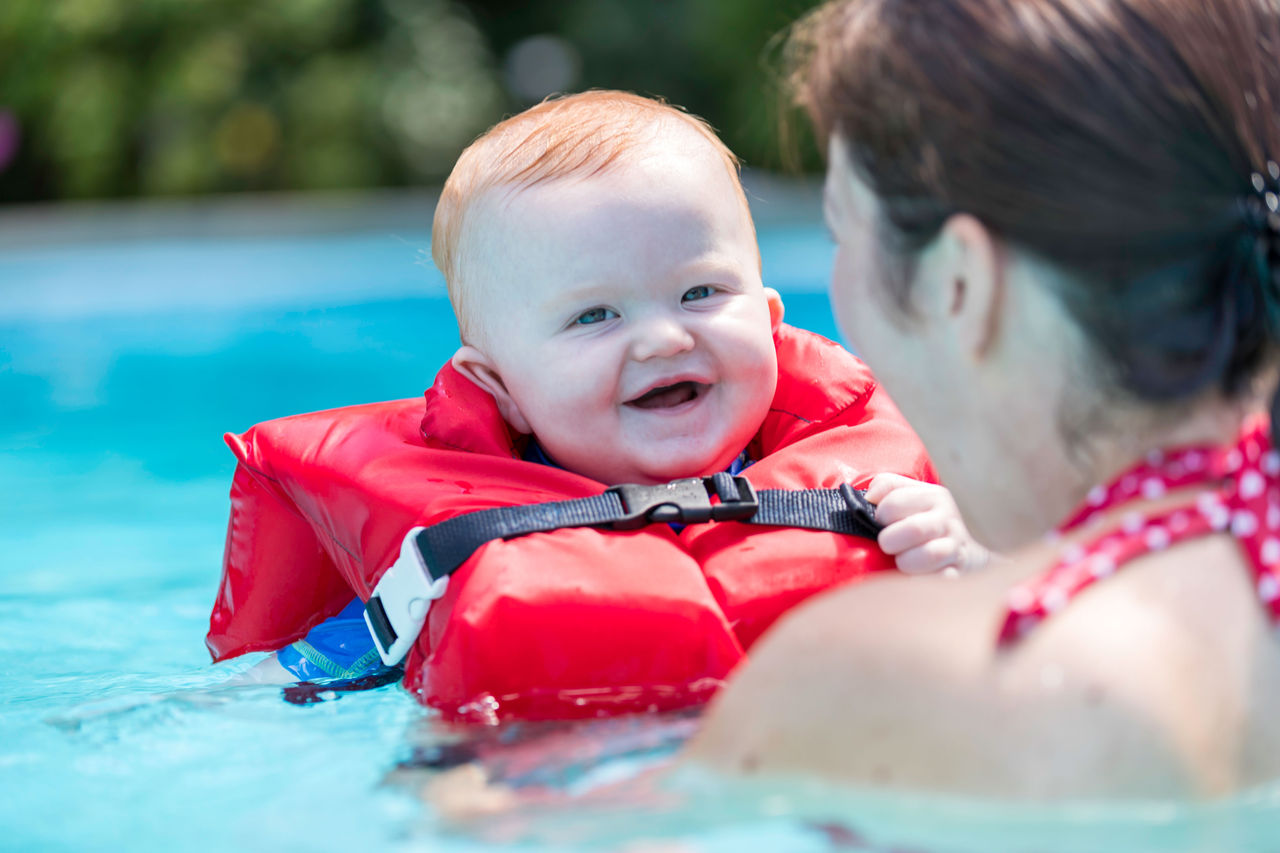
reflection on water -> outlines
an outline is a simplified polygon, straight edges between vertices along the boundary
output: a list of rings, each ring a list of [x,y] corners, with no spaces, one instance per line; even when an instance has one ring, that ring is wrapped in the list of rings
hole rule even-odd
[[[236,842],[266,850],[288,838],[308,838],[308,849],[331,849],[378,840],[394,849],[622,850],[627,851],[858,850],[888,853],[986,853],[1003,850],[1141,853],[1160,851],[1274,851],[1280,784],[1215,804],[1105,803],[1038,806],[993,803],[950,797],[848,792],[815,780],[729,781],[677,763],[676,750],[697,730],[698,714],[686,712],[567,723],[512,724],[479,728],[448,725],[415,707],[392,686],[330,698],[326,713],[284,702],[280,686],[210,684],[207,670],[203,685],[162,692],[165,680],[151,680],[152,692],[112,695],[45,718],[45,724],[75,748],[77,770],[90,776],[126,776],[162,782],[184,764],[204,763],[216,784],[192,793],[213,793],[219,808],[244,807],[245,788],[270,779],[288,789],[325,765],[321,778],[362,814],[359,833],[340,828],[319,835],[303,834],[273,813],[248,810],[253,828],[241,824]],[[248,748],[215,760],[212,755],[253,733],[270,741],[269,754],[300,750],[272,775],[255,771],[264,753]],[[383,724],[380,758],[355,774],[361,783],[337,782],[355,750],[371,745],[366,725]],[[276,791],[266,794],[281,809],[296,801],[294,793]],[[326,755],[316,755],[316,734],[332,744]],[[308,820],[325,812],[312,804],[303,811]],[[211,849],[219,849],[228,836],[213,833]],[[169,687],[196,680],[190,675],[169,680]]]

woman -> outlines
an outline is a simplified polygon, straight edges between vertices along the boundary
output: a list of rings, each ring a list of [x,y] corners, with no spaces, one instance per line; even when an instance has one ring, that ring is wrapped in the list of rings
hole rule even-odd
[[[832,298],[843,329],[919,432],[976,537],[1015,557],[1006,565],[958,578],[890,578],[836,591],[794,612],[763,641],[717,702],[692,750],[694,758],[734,773],[808,772],[854,783],[1010,796],[1212,796],[1280,776],[1280,644],[1272,625],[1280,609],[1280,469],[1265,422],[1280,329],[1280,8],[1274,0],[860,0],[828,6],[806,22],[796,40],[798,97],[830,148],[824,212],[838,245]]]

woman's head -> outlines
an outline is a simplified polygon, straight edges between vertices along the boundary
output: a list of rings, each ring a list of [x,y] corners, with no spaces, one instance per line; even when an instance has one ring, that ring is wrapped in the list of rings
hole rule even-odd
[[[873,258],[854,259],[858,271],[877,280],[862,287],[884,298],[891,321],[909,336],[916,315],[920,266],[942,251],[959,220],[962,248],[967,227],[986,232],[991,264],[1018,263],[1072,319],[1077,345],[1075,373],[1087,377],[1093,409],[1117,400],[1157,408],[1218,391],[1238,396],[1274,357],[1280,307],[1280,233],[1267,235],[1266,190],[1280,190],[1280,177],[1268,173],[1268,161],[1280,160],[1280,5],[1274,0],[857,0],[829,5],[801,25],[794,40],[796,92],[822,139],[839,139],[831,153],[833,180],[845,175],[869,195],[860,212],[874,218]],[[878,340],[854,341],[876,368]],[[836,280],[836,305],[852,302]],[[1045,398],[1044,406],[1061,409],[1065,401]],[[1261,194],[1253,184],[1256,173],[1266,180]],[[861,305],[845,304],[842,313],[863,310]]]

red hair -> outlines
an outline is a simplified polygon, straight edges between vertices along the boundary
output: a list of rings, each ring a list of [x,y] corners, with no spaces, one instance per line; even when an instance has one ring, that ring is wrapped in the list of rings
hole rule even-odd
[[[739,178],[740,162],[703,119],[661,101],[619,91],[596,90],[547,100],[495,125],[462,152],[444,186],[435,211],[431,237],[433,259],[445,277],[450,297],[461,326],[464,322],[459,281],[459,254],[472,204],[487,191],[497,187],[522,188],[566,177],[589,177],[609,169],[629,153],[652,144],[668,123],[689,128],[701,135],[721,157],[750,220],[750,213]]]

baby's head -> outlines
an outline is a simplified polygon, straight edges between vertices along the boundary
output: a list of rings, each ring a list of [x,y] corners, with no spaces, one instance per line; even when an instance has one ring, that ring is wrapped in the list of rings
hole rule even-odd
[[[452,361],[455,368],[492,395],[509,426],[533,435],[558,465],[605,483],[654,483],[724,470],[755,435],[768,411],[778,378],[774,333],[784,314],[778,293],[762,286],[754,228],[738,176],[737,161],[704,122],[670,106],[626,93],[596,91],[545,102],[495,126],[461,155],[441,195],[432,230],[433,257],[445,276],[463,340]]]

